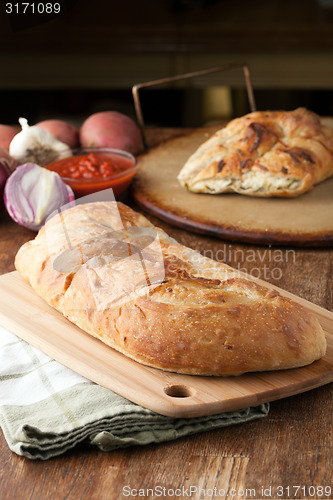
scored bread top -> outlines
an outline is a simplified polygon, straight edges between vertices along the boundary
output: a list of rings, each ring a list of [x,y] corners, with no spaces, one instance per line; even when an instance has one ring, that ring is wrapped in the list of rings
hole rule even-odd
[[[257,111],[235,119],[228,123],[226,127],[216,132],[193,153],[182,168],[178,176],[181,185],[194,192],[213,193],[236,192],[240,194],[265,197],[273,196],[284,197],[297,196],[309,190],[316,184],[333,175],[333,130],[323,125],[318,115],[304,108],[299,108],[291,112],[281,111]]]
[[[36,238],[22,246],[16,257],[15,267],[43,299],[85,331],[138,362],[161,369],[183,373],[203,375],[233,375],[251,371],[292,368],[310,363],[324,355],[326,347],[325,336],[316,318],[301,306],[270,288],[261,286],[229,266],[205,257],[199,253],[178,243],[159,228],[152,225],[144,216],[117,202],[96,202],[71,208],[52,218],[40,231]]]

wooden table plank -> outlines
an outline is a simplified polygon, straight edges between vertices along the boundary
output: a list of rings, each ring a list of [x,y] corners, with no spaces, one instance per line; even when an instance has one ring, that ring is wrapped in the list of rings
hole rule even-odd
[[[0,434],[0,500],[14,499],[37,500],[42,498],[71,499],[117,500],[121,498],[134,498],[135,489],[138,498],[140,487],[147,493],[147,488],[163,493],[163,488],[174,490],[184,488],[188,495],[192,485],[192,498],[211,498],[206,494],[213,489],[229,491],[229,497],[216,494],[216,498],[254,498],[258,499],[297,498],[332,498],[333,494],[325,495],[325,486],[332,488],[333,452],[333,434],[332,419],[333,409],[332,384],[272,403],[269,417],[241,425],[199,434],[171,442],[104,453],[87,445],[80,445],[70,452],[46,462],[30,461],[16,455],[9,450],[2,434]],[[247,271],[327,309],[333,310],[333,290],[332,277],[333,251],[328,249],[275,248],[270,250],[262,246],[237,244],[183,231],[149,216],[152,222],[159,225],[180,242],[218,259],[222,258],[229,264]],[[5,214],[0,215],[0,273],[12,271],[14,256],[19,246],[32,237],[33,233],[15,225]],[[205,488],[206,496],[195,494],[194,488]],[[161,134],[150,131],[150,139],[161,138]],[[296,497],[293,486],[302,486]],[[152,495],[148,493],[145,498],[160,498],[156,495]],[[132,489],[132,496],[124,496]],[[172,498],[167,492],[164,498]],[[323,486],[323,494],[320,489],[312,490]]]

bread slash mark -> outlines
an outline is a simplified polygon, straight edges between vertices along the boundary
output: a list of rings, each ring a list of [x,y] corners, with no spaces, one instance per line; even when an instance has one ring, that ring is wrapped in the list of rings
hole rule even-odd
[[[75,275],[75,273],[71,273],[66,276],[64,284],[64,292],[66,292],[70,286],[72,282]]]
[[[222,160],[218,162],[217,167],[217,171],[218,173],[222,171],[223,167],[225,166],[225,162],[226,161]]]
[[[290,156],[292,160],[295,164],[299,164],[305,161],[309,163],[314,164],[315,162],[312,156],[307,152],[301,149],[295,149],[291,150],[285,149],[282,151],[284,152]]]
[[[242,170],[248,168],[249,168],[253,165],[253,161],[249,158],[246,159],[241,161],[240,166],[240,167]]]
[[[255,151],[259,146],[262,140],[263,135],[267,132],[266,128],[261,124],[257,123],[251,123],[248,128],[248,132],[249,132],[248,136],[253,137],[253,132],[254,134],[254,142],[251,147],[250,151],[251,153]]]

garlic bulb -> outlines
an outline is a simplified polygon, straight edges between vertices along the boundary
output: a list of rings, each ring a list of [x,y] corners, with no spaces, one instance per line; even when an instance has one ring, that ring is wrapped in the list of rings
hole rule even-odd
[[[73,155],[71,149],[65,144],[57,139],[50,133],[36,126],[29,126],[27,120],[24,118],[19,118],[19,122],[22,128],[21,132],[15,135],[10,144],[9,151],[11,156],[21,163],[32,162],[41,166],[45,166],[53,161]]]

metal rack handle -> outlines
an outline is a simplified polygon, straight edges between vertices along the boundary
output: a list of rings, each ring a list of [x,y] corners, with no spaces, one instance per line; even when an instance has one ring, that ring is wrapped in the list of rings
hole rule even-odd
[[[236,68],[242,67],[245,81],[250,108],[252,112],[256,111],[256,107],[252,84],[248,65],[245,63],[234,63],[230,64],[198,71],[186,73],[170,77],[167,77],[155,80],[137,84],[132,87],[132,92],[134,103],[137,120],[142,133],[144,148],[147,149],[147,143],[145,133],[145,126],[139,94],[140,89],[164,84],[186,79],[190,79],[196,77],[229,70]]]

